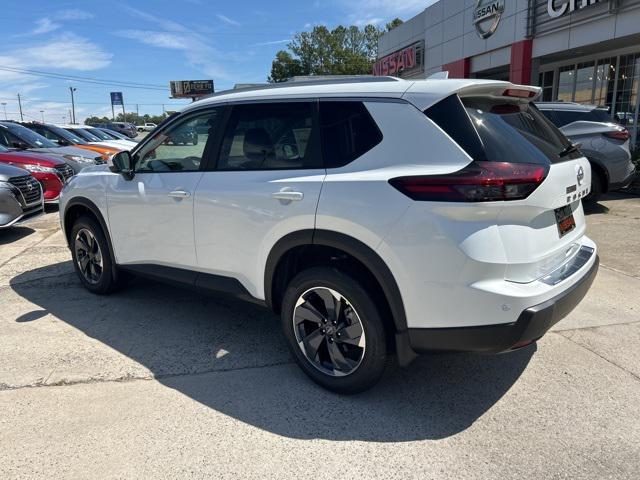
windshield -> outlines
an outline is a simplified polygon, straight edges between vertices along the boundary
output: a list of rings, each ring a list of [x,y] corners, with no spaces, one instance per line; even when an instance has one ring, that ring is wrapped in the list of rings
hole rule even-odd
[[[86,142],[81,138],[73,133],[62,128],[54,125],[47,125],[46,127],[49,131],[55,135],[68,141],[71,143],[81,145],[86,144]]]
[[[67,130],[69,131],[76,134],[84,139],[89,142],[99,142],[100,138],[97,137],[86,130],[79,128],[75,128],[71,129]]]
[[[130,140],[124,135],[109,129],[102,129],[103,132],[115,139],[119,139]]]
[[[6,130],[12,135],[26,144],[31,148],[57,148],[58,146],[43,136],[27,128],[17,124],[11,123],[0,124],[0,127]],[[5,143],[5,145],[10,145],[10,143]]]
[[[83,129],[84,131],[88,131],[88,132],[102,140],[112,140],[112,137],[111,137],[97,128],[93,128],[89,129]]]

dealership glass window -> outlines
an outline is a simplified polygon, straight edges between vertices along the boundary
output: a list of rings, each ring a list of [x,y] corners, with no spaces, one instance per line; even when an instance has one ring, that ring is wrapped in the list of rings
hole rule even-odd
[[[575,75],[576,79],[574,97],[574,101],[580,103],[591,103],[594,89],[594,77],[595,61],[587,62],[578,64]]]
[[[553,70],[549,71],[540,73],[539,78],[539,85],[542,89],[542,93],[541,98],[542,101],[549,101],[553,100],[553,93],[554,71]]]
[[[570,66],[566,66],[559,69],[558,92],[557,99],[563,101],[573,101],[573,95],[575,83],[575,64]]]
[[[593,103],[597,105],[611,107],[615,78],[615,58],[606,58],[598,61],[596,68],[595,75],[594,94]]]
[[[638,84],[640,80],[640,54],[621,55],[617,77],[617,90],[614,108],[614,119],[618,122],[629,127],[633,126],[637,118],[636,108],[638,91]]]

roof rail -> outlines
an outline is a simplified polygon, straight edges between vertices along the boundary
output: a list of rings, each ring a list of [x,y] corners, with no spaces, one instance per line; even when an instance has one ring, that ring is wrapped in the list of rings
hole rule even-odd
[[[224,90],[202,97],[199,100],[233,93],[265,90],[303,86],[314,86],[338,84],[369,83],[381,83],[402,81],[396,77],[382,76],[337,76],[333,78],[322,78],[314,79],[312,76],[307,79],[291,80],[264,85],[250,86],[241,88]]]

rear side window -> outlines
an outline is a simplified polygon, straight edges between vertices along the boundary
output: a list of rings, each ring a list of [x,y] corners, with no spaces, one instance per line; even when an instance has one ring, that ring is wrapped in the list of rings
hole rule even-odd
[[[344,166],[358,158],[377,145],[382,141],[382,134],[363,103],[358,101],[320,101],[320,120],[322,139],[322,148],[325,168],[334,168]]]
[[[314,136],[314,110],[312,102],[284,102],[282,103],[260,103],[234,106],[231,114],[223,141],[217,167],[218,170],[265,170],[319,168],[321,162],[318,154],[316,132]]]
[[[519,163],[548,164],[580,157],[579,153],[561,155],[571,144],[566,138],[533,104],[482,97],[465,98],[456,102],[449,97],[444,108],[436,109],[437,115],[431,115],[432,108],[424,112],[457,142],[474,160]],[[477,136],[474,136],[468,126],[463,128],[459,123],[470,123]],[[467,120],[465,121],[460,107],[466,112]]]

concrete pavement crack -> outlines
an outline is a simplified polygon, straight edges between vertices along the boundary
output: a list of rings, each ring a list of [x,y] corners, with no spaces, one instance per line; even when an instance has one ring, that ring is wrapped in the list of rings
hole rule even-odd
[[[248,366],[232,368],[213,369],[199,372],[179,373],[173,373],[161,375],[141,376],[126,376],[110,379],[91,378],[78,380],[68,381],[63,380],[51,383],[46,383],[46,380],[24,385],[20,385],[14,386],[0,383],[0,393],[6,391],[12,391],[31,388],[56,387],[110,383],[125,383],[137,381],[159,381],[176,378],[187,377],[195,377],[215,373],[226,373],[247,370],[268,368],[293,364],[293,361],[282,361],[262,365]],[[47,380],[53,372],[52,371]]]
[[[618,364],[600,354],[587,346],[576,341],[572,338],[570,336],[564,335],[560,332],[552,332],[559,335],[568,340],[574,344],[580,347],[597,356],[605,361],[611,365],[623,371],[628,374],[637,381],[640,381],[640,376]]]
[[[631,274],[615,268],[606,265],[601,263],[599,268],[604,268],[611,271],[624,275],[628,277],[640,280],[640,275]]]
[[[0,268],[6,265],[14,259],[16,258],[23,253],[28,250],[36,247],[40,245],[40,244],[48,239],[59,231],[59,229],[53,229],[50,234],[41,239],[40,241],[32,245],[26,247],[22,250],[2,263],[0,263]]]

